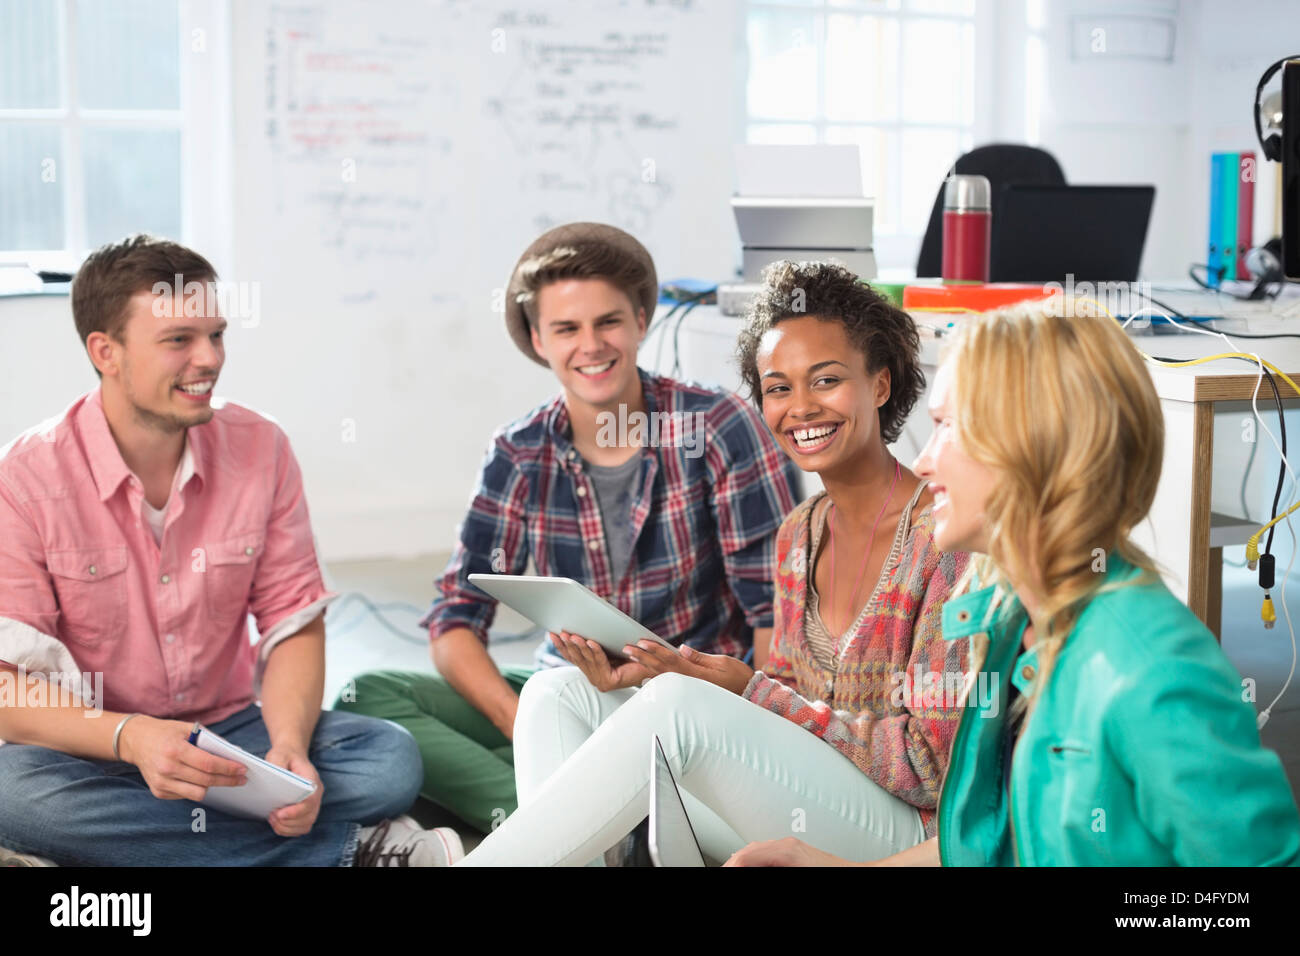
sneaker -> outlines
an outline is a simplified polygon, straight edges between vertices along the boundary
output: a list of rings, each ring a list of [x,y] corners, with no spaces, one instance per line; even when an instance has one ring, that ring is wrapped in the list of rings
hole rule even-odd
[[[413,818],[407,815],[384,821],[375,826],[362,828],[353,866],[364,867],[425,867],[450,866],[465,856],[463,845],[456,831],[450,828],[422,829]]]
[[[32,855],[19,853],[0,846],[0,867],[55,867],[54,863],[46,859]]]

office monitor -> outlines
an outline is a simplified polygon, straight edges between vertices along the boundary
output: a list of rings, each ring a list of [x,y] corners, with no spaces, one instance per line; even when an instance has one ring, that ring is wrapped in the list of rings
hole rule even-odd
[[[1071,275],[1075,282],[1134,282],[1137,278],[1155,194],[1154,186],[1086,186],[1005,184],[995,198],[989,280],[996,282],[1065,282]]]

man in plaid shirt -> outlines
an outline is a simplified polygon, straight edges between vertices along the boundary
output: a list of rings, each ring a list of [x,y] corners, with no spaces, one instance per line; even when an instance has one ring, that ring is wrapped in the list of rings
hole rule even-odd
[[[422,793],[485,832],[502,822],[516,807],[514,734],[521,689],[534,670],[496,667],[485,649],[496,602],[467,581],[470,573],[524,574],[531,559],[538,575],[573,577],[676,646],[685,644],[707,653],[742,656],[753,646],[758,665],[766,658],[772,627],[774,533],[802,495],[799,472],[776,445],[761,418],[736,395],[647,373],[636,366],[637,351],[658,299],[654,262],[638,240],[611,226],[577,222],[548,231],[527,249],[512,274],[506,297],[506,327],[523,354],[556,372],[562,394],[495,432],[455,549],[426,618],[437,675],[385,671],[361,675],[336,707],[392,720],[411,731],[420,747],[426,773]],[[600,655],[601,678],[593,684],[574,667],[569,698],[584,697],[576,709],[563,690],[533,703],[533,711],[552,707],[565,730],[519,756],[530,780],[543,778],[649,675],[633,662],[614,667],[594,643],[584,653]],[[557,651],[549,636],[539,651],[539,664],[563,664],[579,652],[567,646]]]

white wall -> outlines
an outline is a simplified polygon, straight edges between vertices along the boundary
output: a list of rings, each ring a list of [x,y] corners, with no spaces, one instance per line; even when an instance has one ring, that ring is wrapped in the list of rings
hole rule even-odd
[[[1043,76],[1037,101],[1041,112],[1029,117],[1024,132],[1032,138],[1036,126],[1040,144],[1056,156],[1070,184],[1156,184],[1156,197],[1141,274],[1166,278],[1183,273],[1196,248],[1187,248],[1191,208],[1187,200],[1187,92],[1192,71],[1189,36],[1193,4],[1147,3],[1109,3],[1103,0],[1042,3]],[[1086,30],[1104,29],[1116,12],[1145,12],[1155,17],[1172,17],[1176,23],[1173,59],[1166,61],[1122,58],[1088,48],[1083,56],[1070,40],[1080,18],[1099,24]],[[1031,74],[1025,82],[1032,87],[1036,78]]]
[[[80,342],[71,317],[70,299],[66,295],[0,296],[0,447],[23,431],[48,418],[54,417],[79,395],[95,387],[98,380]]]
[[[1012,109],[1002,115],[999,132],[1008,139],[1032,134],[1036,122],[1040,144],[1057,155],[1070,183],[1153,183],[1158,190],[1142,268],[1144,278],[1159,280],[1185,276],[1189,263],[1206,261],[1210,153],[1217,150],[1258,150],[1252,126],[1251,109],[1255,84],[1265,66],[1285,54],[1300,51],[1300,20],[1295,3],[1284,0],[1247,0],[1226,4],[1189,0],[1156,0],[1118,3],[1105,0],[1051,0],[1042,4],[1046,75],[1041,94],[1042,113],[1023,123]],[[1176,23],[1174,57],[1167,62],[1109,57],[1103,52],[1072,58],[1069,29],[1074,17],[1103,25],[1117,13],[1143,14],[1158,18],[1172,15]],[[1004,13],[1011,22],[1003,33],[1007,42],[1003,81],[1009,91],[1019,95],[1033,79],[1017,74],[1024,59],[1013,31],[1016,18]],[[1256,242],[1261,243],[1272,235],[1273,166],[1262,175],[1256,193]],[[1004,11],[1021,7],[1020,0],[1004,0]]]
[[[1192,166],[1191,194],[1200,199],[1194,204],[1196,236],[1208,234],[1209,154],[1214,151],[1252,149],[1256,154],[1262,173],[1256,187],[1255,242],[1259,244],[1277,234],[1274,228],[1277,164],[1264,163],[1253,129],[1251,109],[1256,85],[1265,67],[1284,56],[1300,53],[1300,10],[1289,0],[1253,0],[1230,4],[1203,2],[1196,3],[1198,14],[1194,22],[1196,67],[1188,97],[1191,108],[1190,154],[1202,160]],[[1270,83],[1266,93],[1280,88],[1276,76]]]

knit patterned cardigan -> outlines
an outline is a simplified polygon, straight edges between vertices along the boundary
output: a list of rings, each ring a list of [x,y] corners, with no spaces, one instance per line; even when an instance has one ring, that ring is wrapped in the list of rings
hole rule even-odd
[[[937,833],[935,810],[959,719],[968,657],[968,640],[943,641],[940,612],[968,561],[967,553],[941,554],[933,544],[934,520],[929,506],[916,518],[870,607],[843,649],[834,673],[821,667],[804,634],[808,559],[811,552],[811,517],[822,492],[801,503],[784,521],[777,535],[775,613],[771,652],[764,670],[755,673],[742,696],[808,729],[849,758],[878,786],[917,809],[927,837]]]

